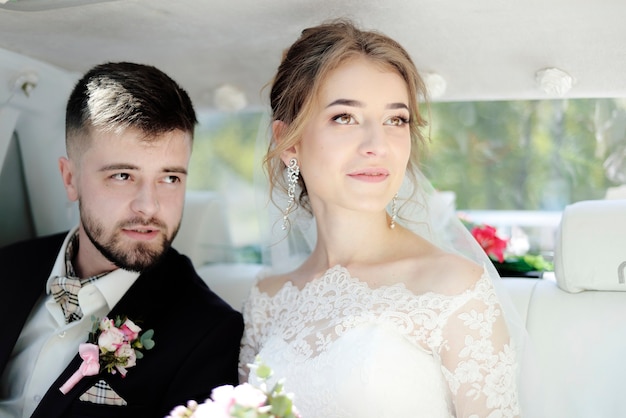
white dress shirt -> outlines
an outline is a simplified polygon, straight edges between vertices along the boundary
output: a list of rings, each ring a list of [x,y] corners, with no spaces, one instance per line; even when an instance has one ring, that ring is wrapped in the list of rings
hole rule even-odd
[[[83,285],[78,295],[78,301],[83,313],[82,319],[66,324],[63,312],[50,293],[50,282],[54,277],[66,275],[65,256],[67,245],[77,229],[75,227],[67,236],[60,250],[46,286],[46,293],[34,307],[18,339],[6,368],[0,379],[5,392],[0,394],[0,416],[4,418],[15,417],[23,418],[30,417],[47,391],[77,353],[80,344],[87,341],[88,334],[92,328],[92,316],[102,318],[113,308],[138,277],[139,273],[118,269],[105,275],[93,282]]]

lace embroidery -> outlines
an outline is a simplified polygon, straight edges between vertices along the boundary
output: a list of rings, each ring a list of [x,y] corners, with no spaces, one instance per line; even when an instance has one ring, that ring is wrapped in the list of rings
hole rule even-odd
[[[496,410],[502,418],[518,416],[519,411],[515,382],[515,353],[505,328],[501,310],[495,291],[486,272],[474,286],[457,295],[449,296],[430,292],[418,295],[414,294],[402,283],[374,288],[350,275],[344,267],[337,266],[328,270],[323,276],[308,283],[301,290],[288,281],[273,297],[263,293],[255,285],[244,308],[246,327],[242,349],[242,364],[250,363],[263,346],[279,343],[288,345],[293,355],[288,361],[300,364],[309,363],[328,350],[330,346],[348,332],[362,326],[390,327],[408,341],[417,349],[429,354],[440,367],[457,411],[463,410],[463,416],[487,416]],[[240,372],[245,375],[243,367]]]

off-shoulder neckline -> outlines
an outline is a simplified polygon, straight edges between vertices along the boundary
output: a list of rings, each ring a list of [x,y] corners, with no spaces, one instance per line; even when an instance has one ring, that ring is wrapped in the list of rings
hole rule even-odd
[[[407,292],[416,297],[425,297],[429,295],[434,295],[446,298],[453,298],[466,293],[474,291],[483,281],[490,280],[488,272],[485,266],[483,266],[483,272],[479,280],[474,283],[474,285],[457,294],[448,295],[431,290],[420,293],[415,293],[407,288],[406,284],[400,281],[392,284],[384,284],[379,286],[373,287],[367,282],[351,274],[347,268],[339,264],[330,267],[321,274],[313,279],[308,281],[301,287],[297,286],[292,280],[288,279],[283,283],[273,295],[261,290],[258,286],[259,281],[265,276],[259,277],[253,288],[259,294],[271,300],[276,298],[280,295],[287,292],[298,294],[309,292],[311,288],[325,284],[331,283],[336,276],[335,272],[339,273],[348,282],[356,285],[370,292],[385,292],[389,290],[398,289]]]

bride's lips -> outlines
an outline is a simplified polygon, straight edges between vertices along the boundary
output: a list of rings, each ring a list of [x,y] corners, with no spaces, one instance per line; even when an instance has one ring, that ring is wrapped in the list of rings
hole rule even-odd
[[[373,182],[373,183],[385,181],[389,175],[389,171],[383,168],[368,168],[366,169],[359,170],[348,174],[349,177],[360,181],[367,182]]]

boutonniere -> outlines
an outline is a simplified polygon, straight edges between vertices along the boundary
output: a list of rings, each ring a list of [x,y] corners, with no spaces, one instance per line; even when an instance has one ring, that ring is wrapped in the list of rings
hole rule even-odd
[[[87,342],[79,345],[79,354],[83,361],[77,371],[60,387],[60,391],[64,394],[68,393],[84,376],[92,376],[98,374],[101,369],[113,374],[120,373],[123,378],[127,375],[127,369],[136,365],[136,360],[143,357],[143,350],[151,350],[155,344],[152,338],[155,332],[151,329],[142,333],[141,328],[128,318],[117,316],[115,320],[104,317],[101,321],[92,316],[94,323]]]

